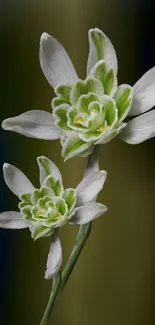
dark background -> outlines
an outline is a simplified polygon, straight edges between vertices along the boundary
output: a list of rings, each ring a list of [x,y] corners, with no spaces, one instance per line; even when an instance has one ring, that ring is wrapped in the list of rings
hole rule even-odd
[[[153,325],[155,321],[155,294],[154,285],[155,263],[154,250],[155,239],[155,139],[150,140],[135,147],[114,139],[110,144],[102,146],[100,150],[100,167],[108,171],[108,179],[103,190],[99,196],[99,200],[108,206],[108,212],[93,223],[93,229],[91,235],[68,284],[58,302],[56,306],[49,324],[56,325],[125,325]],[[38,57],[40,35],[45,31],[57,38],[64,46],[68,52],[80,77],[84,79],[88,52],[88,44],[87,33],[89,28],[96,27],[101,28],[111,40],[116,49],[119,63],[119,83],[128,83],[132,85],[150,68],[155,65],[155,2],[143,0],[77,0],[33,1],[1,0],[0,5],[0,103],[0,120],[23,112],[32,109],[43,109],[51,112],[50,102],[54,94],[42,73]],[[35,242],[31,238],[28,230],[14,231],[0,230],[0,324],[9,325],[39,325],[40,320],[48,298],[52,283],[44,280],[44,274],[50,239],[41,239]],[[64,164],[60,154],[60,146],[59,141],[43,141],[26,138],[17,134],[6,132],[0,129],[0,211],[16,210],[18,201],[3,182],[2,167],[4,162],[11,163],[23,170],[28,177],[38,186],[38,172],[36,162],[36,157],[42,154],[52,159],[62,171],[65,187],[75,186],[81,180],[86,163],[86,159],[80,158],[71,159]],[[76,234],[76,228],[66,227],[61,232],[65,262],[73,245]]]

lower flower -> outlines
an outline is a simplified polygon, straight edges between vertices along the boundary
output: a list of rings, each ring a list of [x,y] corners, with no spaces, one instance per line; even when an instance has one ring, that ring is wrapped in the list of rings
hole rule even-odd
[[[46,237],[51,235],[51,241],[50,252],[48,258],[47,268],[45,277],[48,279],[53,277],[60,269],[62,261],[62,250],[58,233],[58,228],[63,226],[69,223],[74,225],[87,223],[101,215],[107,210],[106,206],[100,204],[95,201],[96,196],[102,188],[106,179],[106,171],[92,170],[86,174],[80,184],[75,189],[69,188],[64,190],[61,173],[58,168],[52,161],[47,158],[42,156],[37,158],[37,160],[40,172],[40,188],[36,189],[23,173],[20,170],[13,166],[8,164],[4,164],[4,178],[6,183],[13,193],[18,196],[20,200],[19,206],[19,212],[11,211],[0,213],[0,227],[3,228],[14,229],[29,228],[33,239],[37,239],[41,237]]]

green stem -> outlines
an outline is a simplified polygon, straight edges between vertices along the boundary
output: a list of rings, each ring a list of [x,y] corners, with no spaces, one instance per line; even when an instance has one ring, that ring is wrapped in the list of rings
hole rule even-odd
[[[41,322],[40,325],[45,325],[47,324],[53,308],[58,295],[60,294],[68,280],[71,274],[80,254],[89,236],[91,230],[92,222],[89,223],[81,226],[80,227],[76,241],[75,245],[73,249],[70,257],[63,272],[61,278],[59,273],[53,280],[53,284],[51,294],[46,308]]]
[[[62,274],[62,279],[58,294],[60,294],[68,280],[78,259],[79,256],[88,238],[91,231],[92,222],[88,222],[90,223],[80,226],[80,230],[79,230],[75,245],[72,252],[67,264]]]
[[[53,279],[52,289],[50,297],[47,305],[42,319],[40,325],[46,325],[48,322],[50,316],[56,299],[61,283],[61,276],[59,272]]]

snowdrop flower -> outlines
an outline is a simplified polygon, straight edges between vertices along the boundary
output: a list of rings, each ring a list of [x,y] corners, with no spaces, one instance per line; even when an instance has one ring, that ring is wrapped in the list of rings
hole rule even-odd
[[[45,157],[42,156],[37,158],[37,162],[40,170],[40,188],[36,189],[24,174],[17,168],[9,164],[4,164],[4,178],[7,185],[14,194],[19,197],[20,202],[18,206],[20,212],[11,211],[0,213],[0,228],[15,229],[29,228],[32,236],[35,240],[41,237],[51,236],[51,241],[50,250],[47,263],[47,270],[45,274],[45,278],[50,279],[59,271],[62,261],[62,250],[58,232],[58,228],[63,226],[69,223],[73,225],[80,225],[85,224],[103,214],[107,209],[105,205],[96,202],[96,196],[101,191],[107,176],[106,172],[90,167],[85,174],[83,179],[76,188],[77,189],[69,188],[64,190],[61,173],[57,167],[52,161]]]
[[[29,111],[18,116],[4,120],[2,127],[6,130],[11,130],[29,137],[44,139],[61,139],[62,149],[62,156],[67,159],[77,155],[86,156],[92,152],[95,145],[108,143],[112,139],[117,136],[127,143],[133,144],[137,144],[155,136],[155,110],[149,111],[155,104],[155,67],[150,70],[132,87],[126,83],[118,86],[117,79],[117,57],[113,45],[104,33],[97,28],[89,30],[89,52],[87,66],[87,76],[84,81],[79,78],[68,55],[62,45],[55,39],[51,36],[45,33],[41,36],[40,49],[40,59],[41,67],[45,76],[50,84],[54,89],[56,96],[52,101],[53,114],[43,111]],[[124,119],[128,116],[134,116],[141,115],[128,122]]]

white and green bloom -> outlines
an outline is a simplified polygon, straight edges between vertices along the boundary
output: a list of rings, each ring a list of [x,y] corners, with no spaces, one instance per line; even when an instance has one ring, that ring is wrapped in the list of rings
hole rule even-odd
[[[0,228],[15,229],[29,228],[32,236],[35,240],[41,237],[51,236],[51,243],[49,257],[48,255],[47,270],[45,276],[48,279],[53,277],[59,270],[62,262],[62,250],[58,232],[58,228],[63,226],[69,223],[73,225],[80,225],[85,224],[103,214],[107,209],[105,205],[96,202],[96,197],[102,188],[106,179],[107,175],[105,171],[100,171],[97,167],[96,169],[89,167],[80,184],[74,189],[72,188],[64,189],[61,174],[58,168],[52,161],[45,157],[42,156],[37,158],[37,162],[40,170],[40,188],[36,189],[24,174],[17,168],[9,164],[4,164],[4,178],[7,185],[14,194],[19,197],[20,202],[18,206],[19,208],[19,212],[11,211],[4,212],[0,214]]]
[[[155,110],[149,111],[155,104],[155,67],[150,70],[132,87],[126,84],[118,85],[117,78],[117,57],[113,45],[103,32],[96,28],[89,30],[89,52],[87,66],[87,76],[85,80],[80,80],[68,55],[62,45],[55,39],[51,36],[45,33],[41,36],[40,49],[40,59],[41,67],[45,76],[50,84],[54,89],[56,96],[52,101],[53,114],[43,111],[29,111],[18,116],[4,120],[2,126],[6,130],[11,130],[29,137],[44,139],[61,139],[62,149],[62,154],[65,159],[78,155],[86,156],[92,152],[95,145],[108,143],[112,139],[117,136],[127,143],[133,144],[137,144],[155,136]],[[128,116],[134,116],[140,115],[128,122],[124,119]]]

